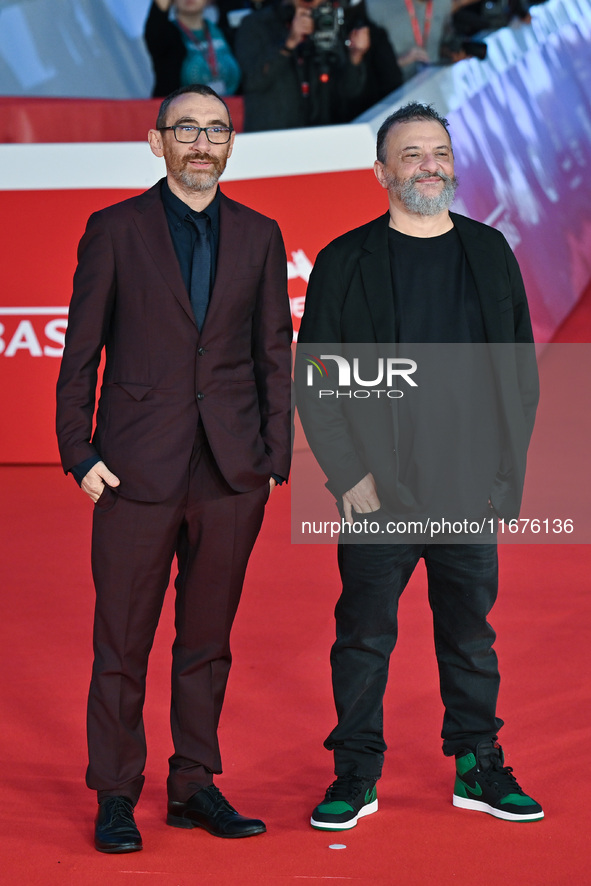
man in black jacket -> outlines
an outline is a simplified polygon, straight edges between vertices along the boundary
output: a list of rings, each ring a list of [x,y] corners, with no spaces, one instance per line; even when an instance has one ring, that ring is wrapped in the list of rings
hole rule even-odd
[[[448,211],[458,182],[446,121],[429,106],[412,103],[391,115],[378,131],[376,177],[389,194],[389,213],[332,241],[319,255],[309,285],[300,332],[296,368],[298,408],[309,443],[328,479],[344,520],[338,557],[343,589],[336,608],[337,638],[330,654],[338,722],[324,746],[334,752],[336,780],[314,811],[311,822],[316,829],[343,830],[356,826],[358,818],[377,811],[377,785],[386,749],[383,732],[383,698],[396,637],[398,601],[419,560],[425,560],[444,712],[442,733],[445,756],[456,756],[453,804],[511,821],[533,821],[543,817],[542,807],[521,789],[507,766],[496,735],[503,724],[495,712],[500,678],[493,645],[496,634],[486,620],[497,596],[496,516],[511,520],[518,515],[525,472],[525,459],[539,397],[533,338],[521,272],[501,232]],[[436,543],[428,528],[432,519],[465,507],[464,535]],[[408,537],[373,544],[367,535],[350,535],[349,527],[376,526],[381,542],[403,525]],[[359,370],[361,352],[368,349],[377,361],[372,374]],[[400,389],[379,382],[381,366],[400,379]],[[322,377],[321,390],[312,385],[316,369]],[[421,358],[405,359],[416,347]]]

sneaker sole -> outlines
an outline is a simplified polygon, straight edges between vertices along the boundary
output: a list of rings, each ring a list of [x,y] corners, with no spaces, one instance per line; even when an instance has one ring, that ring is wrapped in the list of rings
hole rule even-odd
[[[528,814],[517,814],[500,810],[481,801],[464,798],[454,794],[453,797],[453,805],[456,807],[476,811],[484,812],[503,820],[521,822],[526,822],[539,820],[544,817],[544,811]]]
[[[369,815],[378,811],[378,801],[377,798],[373,802],[364,806],[355,817],[347,821],[338,823],[317,821],[312,817],[309,822],[313,828],[322,830],[337,831],[346,830],[355,827],[359,819],[365,816]]]

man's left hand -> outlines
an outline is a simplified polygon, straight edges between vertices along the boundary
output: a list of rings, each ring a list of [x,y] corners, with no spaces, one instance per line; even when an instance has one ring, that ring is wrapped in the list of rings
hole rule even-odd
[[[364,26],[351,31],[347,42],[351,63],[358,66],[371,46],[370,30],[368,26]]]

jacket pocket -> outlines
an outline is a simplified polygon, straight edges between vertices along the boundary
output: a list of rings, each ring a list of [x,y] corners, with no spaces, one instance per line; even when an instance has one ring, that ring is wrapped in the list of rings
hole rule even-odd
[[[139,402],[143,400],[153,389],[153,386],[144,384],[129,382],[114,382],[114,386],[121,388],[135,400]]]

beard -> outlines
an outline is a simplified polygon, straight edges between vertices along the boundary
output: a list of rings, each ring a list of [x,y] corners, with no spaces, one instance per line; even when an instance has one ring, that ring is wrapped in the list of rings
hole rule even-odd
[[[194,152],[193,154],[186,156],[168,164],[169,170],[175,179],[186,188],[193,191],[208,191],[216,185],[226,166],[227,157],[214,156],[203,152]],[[193,169],[189,167],[189,163],[195,160],[203,160],[209,162],[213,165],[213,170],[203,171]]]
[[[396,178],[392,173],[386,173],[387,188],[395,194],[409,212],[423,216],[434,216],[448,209],[452,203],[459,183],[456,177],[451,177],[441,172],[425,173],[418,174],[404,181]],[[439,177],[443,182],[443,188],[438,195],[431,196],[421,193],[415,186],[417,182],[435,176]]]

